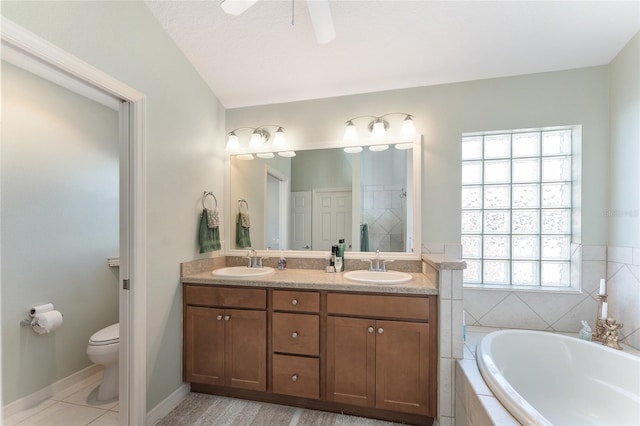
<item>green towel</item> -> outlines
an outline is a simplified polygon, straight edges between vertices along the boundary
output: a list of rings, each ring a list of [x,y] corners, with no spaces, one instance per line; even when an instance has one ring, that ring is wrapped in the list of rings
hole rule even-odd
[[[199,231],[199,237],[200,253],[210,252],[211,251],[220,250],[221,246],[219,232],[219,227],[213,228],[208,227],[207,212],[208,210],[204,209],[200,220]]]
[[[363,252],[368,252],[369,250],[369,239],[368,226],[367,224],[363,224],[361,225],[360,226],[360,251]]]
[[[243,226],[242,212],[237,215],[236,230],[236,243],[239,248],[246,248],[251,247],[250,227]]]

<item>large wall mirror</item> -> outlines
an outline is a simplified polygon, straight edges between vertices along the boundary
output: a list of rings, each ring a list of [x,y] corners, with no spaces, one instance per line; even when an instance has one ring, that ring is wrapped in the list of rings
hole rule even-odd
[[[229,254],[245,254],[249,248],[260,250],[281,250],[301,252],[327,252],[340,239],[344,239],[348,253],[380,251],[390,253],[420,255],[420,213],[421,140],[418,136],[413,142],[401,144],[404,149],[398,149],[392,144],[385,151],[371,151],[366,145],[360,153],[347,153],[341,148],[297,149],[294,157],[255,158],[247,161],[241,156],[231,156],[229,162],[229,205],[226,248]]]

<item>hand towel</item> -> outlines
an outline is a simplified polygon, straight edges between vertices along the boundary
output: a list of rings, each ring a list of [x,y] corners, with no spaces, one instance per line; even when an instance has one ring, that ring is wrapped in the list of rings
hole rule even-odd
[[[360,251],[363,252],[368,252],[369,250],[369,240],[368,225],[366,224],[361,224],[360,227]]]
[[[236,243],[239,248],[246,248],[251,247],[250,227],[243,225],[243,221],[242,217],[247,214],[238,213],[237,217],[236,226]]]
[[[244,228],[250,228],[250,219],[249,214],[248,212],[244,213],[245,212],[240,212],[239,215],[240,215],[241,223]]]
[[[218,209],[204,209],[206,210],[207,218],[207,224],[210,229],[217,228],[219,227],[219,214],[217,210]]]
[[[203,209],[203,211],[200,219],[199,232],[199,237],[200,253],[203,253],[222,249],[221,248],[220,238],[219,231],[219,227],[213,228],[208,227],[208,218],[207,209]]]

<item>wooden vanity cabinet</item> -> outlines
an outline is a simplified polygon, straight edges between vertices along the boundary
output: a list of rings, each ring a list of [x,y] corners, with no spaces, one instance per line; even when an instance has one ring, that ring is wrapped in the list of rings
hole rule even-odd
[[[285,290],[274,290],[272,296],[273,303],[272,324],[272,389],[274,393],[318,400],[320,395],[320,293]]]
[[[192,389],[196,391],[339,412],[413,424],[428,424],[436,415],[437,367],[437,296],[303,290],[184,284],[184,380],[192,383]]]
[[[327,297],[327,400],[346,404],[421,415],[435,416],[436,392],[436,349],[435,333],[431,333],[430,314],[434,299],[397,296],[368,295],[329,293]]]
[[[184,380],[189,382],[261,391],[265,391],[267,382],[267,329],[266,290],[211,287],[185,285],[184,290],[185,309],[184,314]],[[203,304],[207,306],[197,306]]]

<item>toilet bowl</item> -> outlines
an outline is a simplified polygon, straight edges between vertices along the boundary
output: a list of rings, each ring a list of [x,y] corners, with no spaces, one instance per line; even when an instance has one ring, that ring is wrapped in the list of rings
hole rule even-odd
[[[118,397],[118,380],[119,342],[119,324],[117,323],[100,330],[92,335],[87,348],[87,356],[94,364],[103,365],[104,369],[103,377],[98,389],[97,400],[103,401],[112,399]]]

